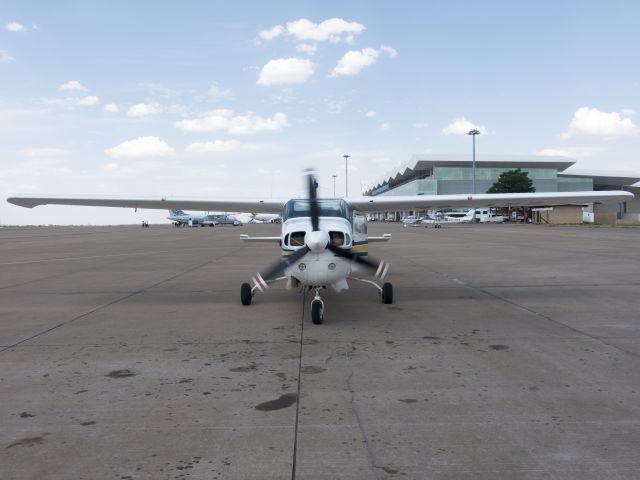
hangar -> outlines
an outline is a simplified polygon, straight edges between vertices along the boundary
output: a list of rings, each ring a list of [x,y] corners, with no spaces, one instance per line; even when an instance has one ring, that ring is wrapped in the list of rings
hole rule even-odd
[[[625,173],[610,171],[588,171],[573,169],[576,161],[568,157],[558,156],[477,154],[475,163],[476,193],[485,193],[498,178],[501,173],[518,168],[528,173],[537,192],[561,192],[623,189],[636,194],[636,199],[617,205],[595,205],[593,212],[596,223],[640,223],[640,200],[637,195],[640,191],[640,186],[632,186],[640,180],[640,175],[635,176]],[[439,195],[473,193],[473,163],[468,155],[448,155],[421,154],[413,155],[411,159],[374,181],[371,187],[364,195]],[[558,209],[554,215],[549,213],[537,215],[539,219],[547,216],[546,223],[575,223],[576,212],[571,213],[569,209],[564,209],[562,215]],[[385,212],[380,215],[393,214],[397,219],[414,212]]]

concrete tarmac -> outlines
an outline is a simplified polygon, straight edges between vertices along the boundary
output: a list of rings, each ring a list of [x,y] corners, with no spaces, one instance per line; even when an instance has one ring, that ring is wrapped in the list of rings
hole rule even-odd
[[[315,327],[309,319],[309,297],[276,285],[246,308],[240,304],[239,285],[278,257],[278,245],[240,243],[238,234],[278,235],[277,225],[180,229],[166,226],[0,229],[0,479],[27,479],[640,479],[640,229],[474,225],[427,229],[373,223],[369,234],[393,233],[392,242],[370,246],[371,253],[392,263],[388,280],[394,283],[395,304],[383,305],[373,287],[353,283],[348,293],[325,292],[325,325]]]

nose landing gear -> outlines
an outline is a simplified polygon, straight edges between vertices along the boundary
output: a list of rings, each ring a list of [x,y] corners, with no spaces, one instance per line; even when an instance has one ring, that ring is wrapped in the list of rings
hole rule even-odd
[[[324,304],[319,294],[319,289],[316,290],[315,296],[311,303],[311,316],[313,324],[318,325],[323,323],[324,315]]]

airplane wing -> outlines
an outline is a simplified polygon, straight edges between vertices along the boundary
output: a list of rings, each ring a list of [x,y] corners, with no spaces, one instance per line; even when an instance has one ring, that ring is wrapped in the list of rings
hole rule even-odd
[[[262,199],[205,199],[182,197],[130,197],[108,196],[56,196],[23,195],[7,198],[8,202],[22,207],[31,208],[41,205],[66,205],[112,207],[170,210],[182,209],[187,210],[212,211],[230,211],[256,213],[274,213],[281,214],[286,200]]]
[[[396,196],[387,195],[351,198],[345,200],[354,209],[364,212],[373,212],[391,210],[403,210],[445,208],[504,207],[512,206],[517,207],[567,205],[584,205],[594,203],[624,202],[635,198],[632,193],[620,190],[612,191],[551,192],[533,193],[476,194]]]

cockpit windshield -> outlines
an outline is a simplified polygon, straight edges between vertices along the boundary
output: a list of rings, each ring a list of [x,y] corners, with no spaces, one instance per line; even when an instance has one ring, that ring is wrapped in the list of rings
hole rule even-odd
[[[341,199],[318,199],[319,217],[339,217],[349,219],[348,208],[346,202]],[[283,211],[283,221],[293,218],[310,216],[310,204],[308,199],[292,199],[285,204]]]

